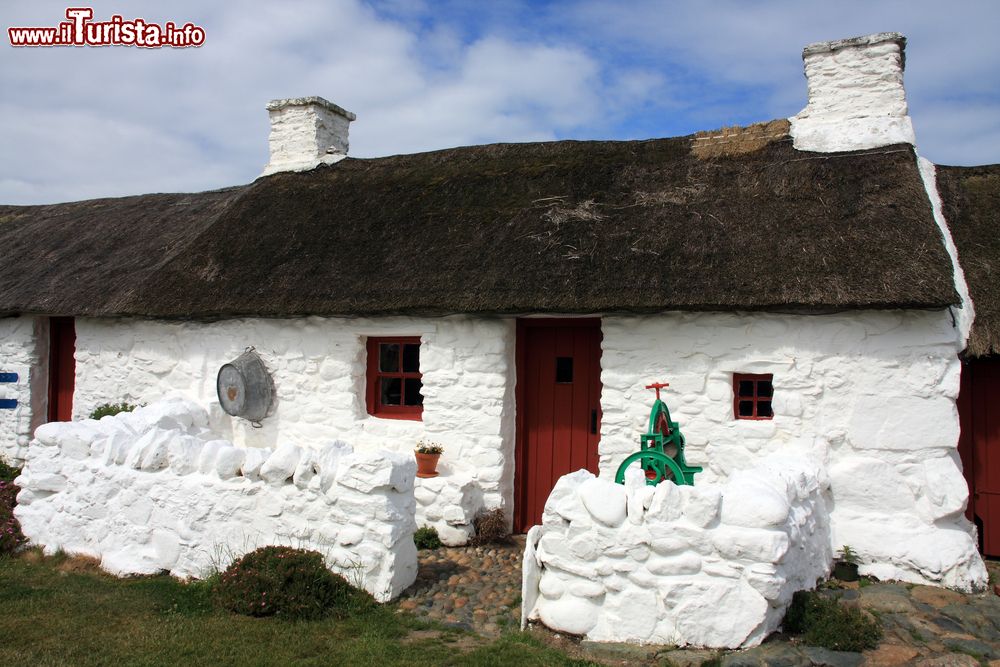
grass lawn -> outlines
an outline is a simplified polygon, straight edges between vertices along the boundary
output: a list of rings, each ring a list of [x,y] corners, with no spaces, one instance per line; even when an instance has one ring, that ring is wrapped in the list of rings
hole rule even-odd
[[[258,619],[239,616],[214,608],[205,584],[182,584],[166,576],[118,579],[102,574],[84,560],[64,557],[42,558],[34,551],[16,558],[0,557],[0,665],[286,665],[583,665],[525,633],[513,632],[493,641],[420,621],[410,614],[398,612],[395,604],[376,606],[346,618],[296,622],[268,618]]]

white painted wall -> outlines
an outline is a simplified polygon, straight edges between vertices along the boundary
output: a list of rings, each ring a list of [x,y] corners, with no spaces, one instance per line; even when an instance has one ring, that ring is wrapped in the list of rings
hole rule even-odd
[[[947,311],[886,311],[815,316],[675,313],[653,317],[604,318],[601,475],[610,479],[623,457],[638,449],[639,435],[645,430],[653,394],[642,386],[658,379],[672,383],[662,396],[687,439],[686,461],[706,468],[694,478],[696,485],[725,481],[737,471],[751,469],[761,458],[800,442],[809,443],[831,472],[832,546],[851,545],[866,561],[862,570],[882,577],[971,589],[985,584],[985,570],[977,552],[974,530],[962,514],[969,496],[956,451],[960,427],[955,401],[959,390],[960,364],[957,355],[961,333]],[[774,419],[766,422],[734,419],[732,374],[741,372],[774,374]]]
[[[833,473],[833,547],[848,541],[882,576],[968,587],[977,581],[972,529],[961,514],[968,496],[956,455],[959,426],[955,401],[958,391],[960,334],[947,311],[873,311],[825,315],[686,313],[603,318],[601,473],[609,478],[625,456],[637,450],[653,395],[642,386],[658,379],[672,383],[663,396],[688,439],[687,461],[706,467],[695,483],[723,482],[736,471],[753,467],[760,457],[798,441],[815,442]],[[444,444],[440,481],[418,486],[417,521],[439,526],[454,543],[469,533],[469,522],[480,507],[512,507],[514,443],[514,319],[455,316],[442,318],[239,320],[210,323],[77,319],[76,418],[104,402],[150,403],[175,390],[209,407],[212,430],[242,446],[272,448],[289,443],[315,448],[338,438],[364,451],[385,448],[408,453],[421,437]],[[422,422],[374,418],[364,410],[366,336],[420,335],[425,407]],[[223,414],[214,396],[217,369],[253,344],[274,374],[277,408],[260,429]],[[774,420],[742,421],[733,418],[732,373],[774,373]],[[878,479],[905,480],[888,512],[869,505],[857,483],[879,485]],[[939,538],[944,529],[957,550],[946,561],[932,562],[923,547],[910,554],[905,545]],[[879,475],[840,474],[854,466]],[[899,537],[890,545],[880,538],[888,530]]]
[[[625,485],[615,484],[582,471],[561,478],[545,506],[543,525],[534,527],[528,535],[523,576],[523,620],[539,620],[552,629],[597,640],[733,648],[757,645],[778,627],[795,591],[813,588],[817,580],[828,575],[831,558],[825,474],[820,463],[806,448],[773,453],[725,483],[679,486],[667,482],[648,487],[640,470],[631,471]]]
[[[21,486],[15,513],[27,538],[50,554],[60,550],[99,558],[102,568],[116,574],[149,574],[166,570],[179,577],[203,577],[228,566],[232,560],[258,547],[275,544],[315,550],[323,554],[329,567],[384,602],[397,596],[416,579],[417,555],[413,541],[415,460],[410,456],[387,452],[354,453],[347,445],[329,444],[315,451],[285,444],[274,451],[238,448],[207,430],[208,412],[196,403],[180,397],[100,420],[42,425],[28,448],[26,464],[16,483]]]
[[[439,465],[446,480],[454,476],[459,486],[471,478],[480,490],[481,501],[486,507],[508,506],[512,497],[514,445],[514,320],[462,317],[439,318],[236,320],[208,323],[79,318],[76,323],[77,357],[74,418],[86,417],[95,406],[109,402],[149,403],[174,390],[204,404],[211,404],[211,428],[233,442],[250,447],[273,447],[286,442],[312,447],[339,438],[360,449],[386,448],[409,453],[421,437],[441,443],[446,448]],[[368,415],[365,408],[366,338],[389,335],[421,335],[421,370],[423,374],[424,413],[422,421],[383,419]],[[227,416],[217,404],[216,383],[218,368],[254,345],[274,377],[277,398],[275,411],[257,430],[244,420]]]
[[[611,475],[622,458],[636,449],[640,434],[645,431],[654,392],[642,388],[654,380],[670,382],[662,394],[687,439],[687,462],[706,468],[695,480],[709,482],[726,478],[735,470],[751,468],[757,457],[805,436],[826,439],[835,460],[842,453],[879,451],[895,460],[911,462],[947,455],[955,449],[960,428],[955,403],[959,387],[960,363],[957,356],[956,330],[947,311],[872,311],[816,316],[761,314],[677,313],[646,317],[604,317],[603,326],[601,472]],[[752,421],[733,419],[733,373],[774,373],[774,420]]]
[[[16,464],[22,462],[33,428],[44,422],[47,409],[47,328],[45,318],[22,317],[0,318],[0,372],[18,373],[18,383],[0,383],[0,398],[18,400],[17,406],[14,410],[0,409],[0,459]]]

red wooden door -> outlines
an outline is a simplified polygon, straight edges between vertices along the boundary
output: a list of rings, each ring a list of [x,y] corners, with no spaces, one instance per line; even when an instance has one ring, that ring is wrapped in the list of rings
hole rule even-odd
[[[75,327],[73,318],[65,317],[54,317],[50,319],[48,417],[48,421],[72,421],[72,405],[75,377]]]
[[[517,398],[518,436],[515,477],[516,499],[514,528],[521,533],[540,522],[545,501],[560,476],[585,468],[597,474],[601,389],[600,370],[601,342],[600,319],[571,319],[549,320],[519,320],[517,346],[518,368]]]
[[[1000,556],[1000,359],[991,358],[973,360],[964,366],[959,406],[962,431],[959,447],[965,475],[970,487],[970,495],[968,515],[979,527],[982,551],[986,556]]]

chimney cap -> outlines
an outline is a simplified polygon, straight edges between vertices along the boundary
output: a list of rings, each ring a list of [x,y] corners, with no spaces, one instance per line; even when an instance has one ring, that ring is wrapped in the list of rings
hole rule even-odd
[[[905,55],[906,37],[900,32],[882,32],[872,34],[843,39],[813,43],[806,46],[802,53],[803,58],[809,55],[831,52],[846,48],[871,46],[885,42],[895,42],[899,48],[901,61],[900,66],[905,69]]]
[[[267,103],[266,108],[269,111],[276,111],[287,107],[316,105],[345,118],[349,121],[357,120],[355,114],[319,96],[309,96],[305,97],[274,99]]]

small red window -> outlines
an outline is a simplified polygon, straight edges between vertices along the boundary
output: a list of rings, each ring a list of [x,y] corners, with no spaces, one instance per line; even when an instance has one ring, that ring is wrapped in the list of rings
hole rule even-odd
[[[367,409],[370,415],[387,418],[420,420],[422,415],[422,378],[419,361],[420,337],[379,337],[367,339]]]
[[[734,394],[734,415],[736,419],[759,420],[773,419],[772,401],[773,397],[773,374],[734,374],[733,378]]]

